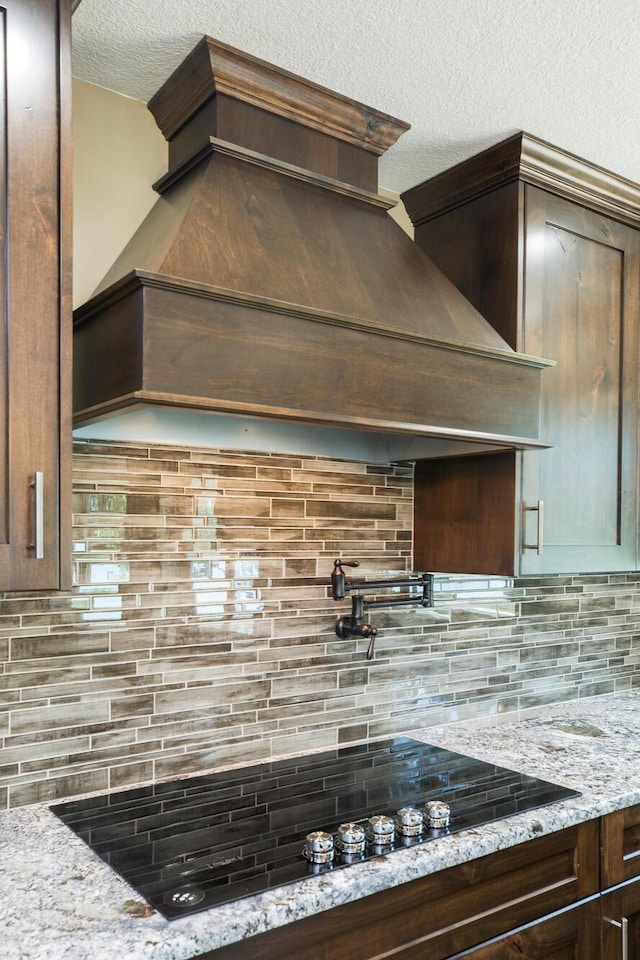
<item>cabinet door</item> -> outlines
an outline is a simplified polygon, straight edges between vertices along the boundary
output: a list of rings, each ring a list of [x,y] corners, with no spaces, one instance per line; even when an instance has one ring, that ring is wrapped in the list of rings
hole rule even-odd
[[[69,202],[65,191],[69,181],[68,86],[70,82],[68,3],[51,0],[1,0],[0,5],[0,55],[2,59],[0,109],[0,205],[2,209],[0,297],[0,590],[29,590],[64,586],[71,557],[63,528],[69,526],[68,454],[70,443],[70,405],[67,383],[70,377],[70,273],[68,257]]]
[[[636,880],[628,883],[603,896],[601,900],[601,928],[602,942],[601,955],[604,960],[640,960],[640,881]]]
[[[599,899],[568,910],[560,914],[510,933],[500,939],[465,952],[456,954],[447,960],[542,960],[600,960],[598,927],[599,917]],[[602,954],[608,960],[613,960],[613,955]]]
[[[640,960],[640,879],[640,827],[640,804],[603,816],[601,823],[601,880],[603,888],[616,887],[602,897],[602,957],[606,960]]]
[[[602,817],[601,825],[601,877],[603,889],[640,877],[640,805],[634,805]]]
[[[522,489],[524,539],[521,563],[522,573],[611,571],[636,568],[638,351],[637,336],[640,287],[640,235],[637,231],[534,187],[526,187],[524,352],[557,359],[557,367],[544,377],[541,416],[541,436],[555,445],[551,451],[523,452]],[[541,551],[531,548],[537,544],[538,514],[534,509],[541,500],[544,505],[543,543]]]

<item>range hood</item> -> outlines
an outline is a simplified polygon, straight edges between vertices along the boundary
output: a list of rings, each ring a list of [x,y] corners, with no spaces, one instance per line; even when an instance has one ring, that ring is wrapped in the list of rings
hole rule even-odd
[[[116,414],[153,409],[222,414],[262,423],[292,423],[304,427],[339,428],[405,439],[403,451],[422,439],[478,445],[482,448],[539,448],[539,381],[548,361],[515,353],[388,215],[390,203],[378,194],[378,159],[409,126],[402,122],[205,36],[147,105],[169,143],[169,173],[155,185],[160,198],[90,300],[74,316],[74,423],[90,436],[96,423]]]

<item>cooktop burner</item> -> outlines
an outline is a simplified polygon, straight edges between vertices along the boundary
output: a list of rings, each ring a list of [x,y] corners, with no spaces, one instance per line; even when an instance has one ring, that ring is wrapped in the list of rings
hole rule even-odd
[[[343,867],[352,866],[378,856],[574,796],[577,792],[434,746],[403,737],[169,782],[55,805],[50,809],[168,920]]]

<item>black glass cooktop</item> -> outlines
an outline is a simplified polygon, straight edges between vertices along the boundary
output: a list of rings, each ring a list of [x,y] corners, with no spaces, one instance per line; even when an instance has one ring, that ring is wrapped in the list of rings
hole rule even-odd
[[[172,919],[346,866],[358,870],[358,864],[375,856],[579,795],[574,791],[405,737],[205,775],[54,805],[50,809],[166,918]],[[395,817],[399,808],[420,807],[432,800],[446,801],[452,811],[448,828],[426,829],[418,837],[400,837],[383,850],[368,843],[358,856],[337,853],[330,864],[309,863],[302,853],[306,835],[317,830],[333,835],[344,822],[366,823],[373,816]]]

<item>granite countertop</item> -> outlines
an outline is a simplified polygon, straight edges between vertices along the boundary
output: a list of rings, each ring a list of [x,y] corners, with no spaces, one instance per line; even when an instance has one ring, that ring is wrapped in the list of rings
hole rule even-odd
[[[582,796],[447,837],[351,868],[312,878],[171,922],[150,911],[140,897],[42,804],[21,808],[0,815],[0,927],[3,960],[86,960],[90,955],[98,960],[183,960],[232,942],[489,853],[640,802],[640,693],[623,693],[554,705],[520,714],[407,731],[410,736],[581,791]]]

